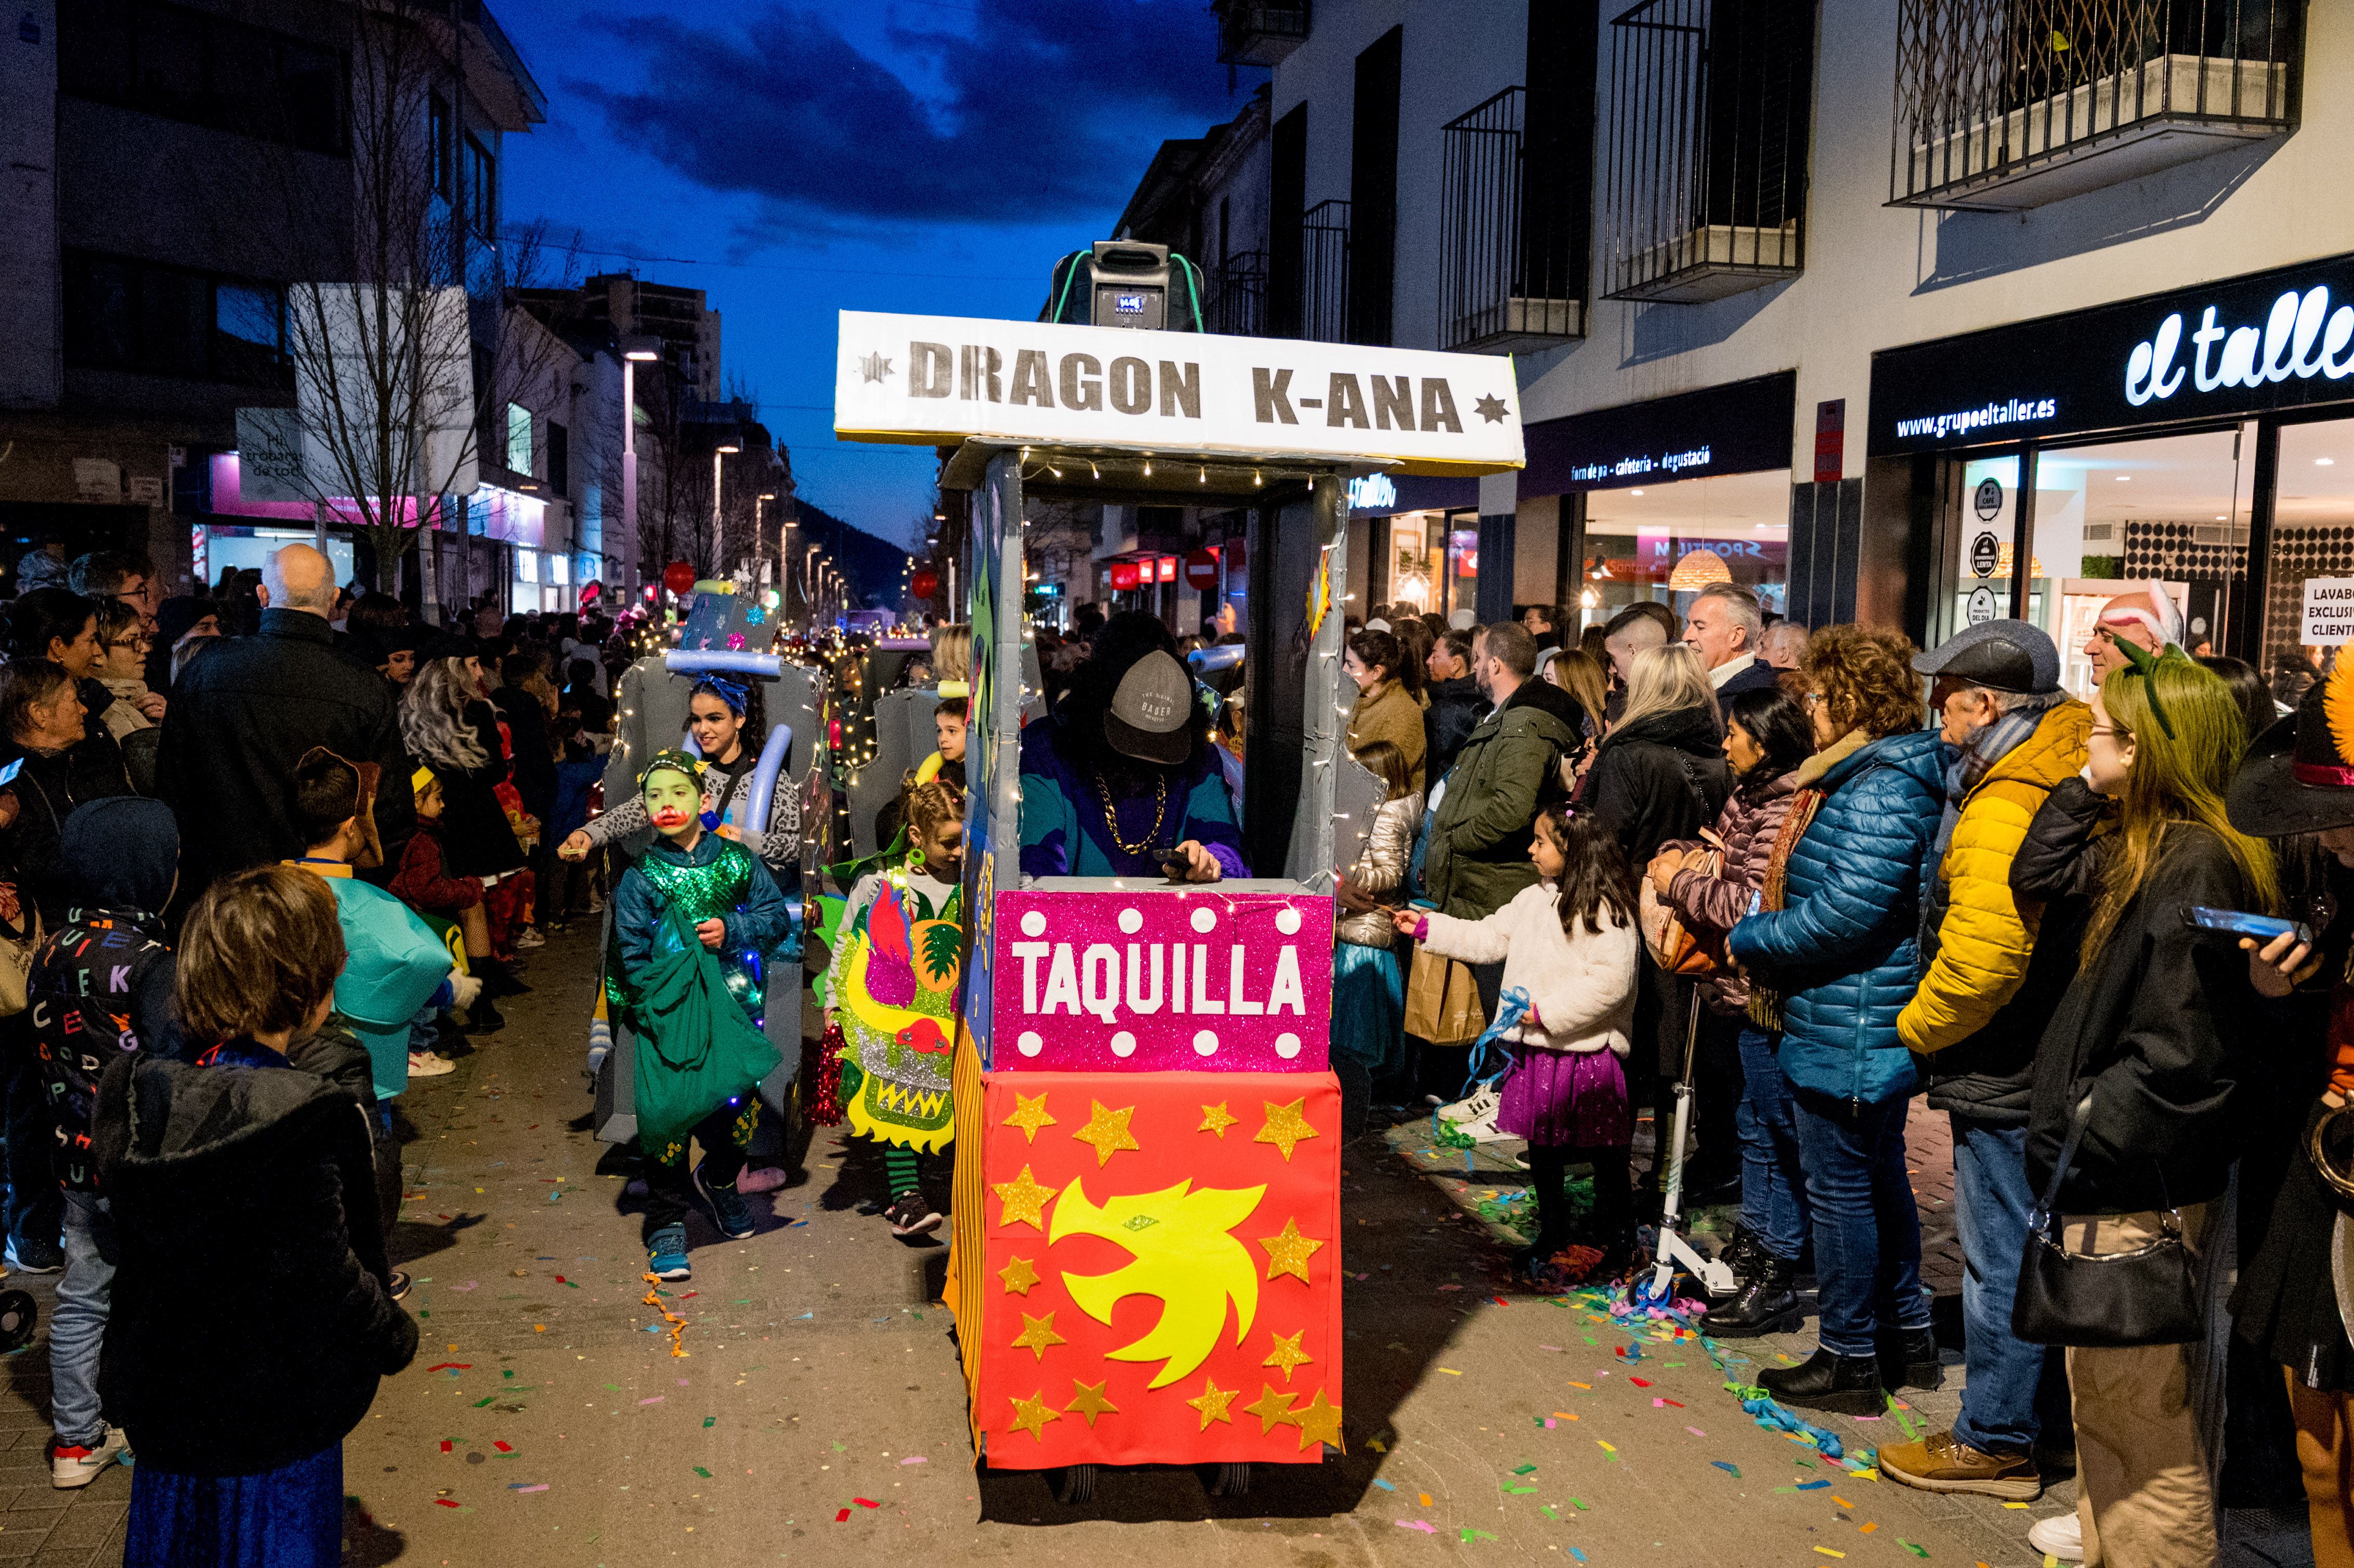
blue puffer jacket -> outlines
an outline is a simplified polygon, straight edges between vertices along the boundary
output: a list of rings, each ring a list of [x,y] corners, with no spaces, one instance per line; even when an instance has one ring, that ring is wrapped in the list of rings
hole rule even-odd
[[[1829,766],[1819,784],[1828,793],[1787,862],[1784,908],[1741,920],[1728,938],[1731,954],[1782,991],[1785,1034],[1778,1059],[1794,1086],[1842,1099],[1878,1103],[1909,1097],[1918,1086],[1913,1058],[1897,1033],[1897,1018],[1914,993],[1921,974],[1917,942],[1920,898],[1943,810],[1945,770],[1953,754],[1933,729],[1873,741]]]

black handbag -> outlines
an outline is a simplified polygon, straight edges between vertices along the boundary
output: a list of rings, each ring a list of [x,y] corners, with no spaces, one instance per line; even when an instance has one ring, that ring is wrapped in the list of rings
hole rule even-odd
[[[2012,1309],[2011,1330],[2021,1341],[2077,1347],[2121,1348],[2190,1342],[2205,1337],[2201,1300],[2194,1262],[2184,1242],[2179,1210],[2168,1211],[2159,1238],[2132,1252],[2093,1255],[2068,1254],[2062,1244],[2055,1209],[2062,1185],[2083,1138],[2093,1103],[2089,1092],[2079,1103],[2052,1178],[2031,1215]]]

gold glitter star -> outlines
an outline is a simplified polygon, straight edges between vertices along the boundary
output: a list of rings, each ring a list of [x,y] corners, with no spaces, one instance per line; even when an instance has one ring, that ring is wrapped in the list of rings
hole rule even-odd
[[[1304,1236],[1299,1229],[1295,1218],[1288,1218],[1282,1233],[1277,1235],[1259,1238],[1258,1243],[1268,1255],[1269,1260],[1266,1278],[1271,1282],[1280,1275],[1294,1275],[1305,1283],[1309,1281],[1308,1260],[1326,1243]]]
[[[1238,1125],[1240,1118],[1230,1114],[1225,1101],[1204,1105],[1204,1118],[1195,1130],[1212,1132],[1222,1141],[1225,1130],[1231,1126]]]
[[[1273,1349],[1261,1365],[1281,1367],[1288,1385],[1295,1366],[1310,1363],[1312,1360],[1301,1348],[1300,1342],[1304,1335],[1304,1330],[1287,1336],[1270,1333]]]
[[[1035,1132],[1044,1126],[1055,1125],[1056,1119],[1045,1110],[1047,1096],[1044,1093],[1034,1097],[1023,1096],[1016,1092],[1017,1109],[1000,1125],[1014,1127],[1023,1130],[1027,1141],[1034,1143]]]
[[[1268,1385],[1263,1384],[1262,1395],[1256,1403],[1244,1408],[1245,1414],[1258,1417],[1262,1425],[1262,1436],[1267,1435],[1275,1425],[1299,1425],[1299,1415],[1289,1409],[1290,1403],[1298,1396],[1293,1392],[1279,1393]]]
[[[1013,1348],[1027,1348],[1033,1350],[1035,1359],[1042,1361],[1044,1349],[1066,1342],[1066,1339],[1053,1330],[1054,1312],[1050,1311],[1042,1318],[1032,1318],[1025,1313],[1020,1314],[1024,1326],[1023,1332],[1011,1342]]]
[[[1262,1102],[1267,1118],[1253,1142],[1276,1144],[1287,1162],[1291,1160],[1296,1144],[1300,1140],[1320,1136],[1302,1113],[1305,1097],[1279,1107],[1272,1102]]]
[[[1099,1414],[1118,1414],[1119,1409],[1105,1397],[1104,1391],[1108,1380],[1090,1385],[1075,1381],[1073,1403],[1064,1407],[1066,1413],[1081,1415],[1092,1429]]]
[[[1113,1110],[1107,1107],[1099,1101],[1091,1101],[1091,1117],[1087,1125],[1071,1135],[1075,1139],[1091,1144],[1096,1150],[1099,1168],[1108,1162],[1112,1154],[1122,1150],[1138,1150],[1141,1148],[1129,1130],[1129,1123],[1135,1107],[1131,1107]]]
[[[1007,1293],[1027,1295],[1030,1289],[1041,1281],[1031,1260],[1017,1256],[1011,1259],[1009,1263],[998,1275]]]
[[[1046,1202],[1057,1190],[1036,1182],[1029,1165],[1025,1163],[1017,1178],[1011,1181],[992,1184],[1002,1204],[1001,1225],[1025,1224],[1043,1231],[1044,1227],[1043,1211]]]
[[[1212,1421],[1222,1421],[1231,1427],[1235,1418],[1226,1414],[1226,1406],[1235,1403],[1235,1396],[1243,1391],[1237,1388],[1219,1388],[1217,1378],[1206,1377],[1202,1380],[1202,1391],[1199,1395],[1184,1402],[1202,1413],[1202,1431],[1208,1432]]]
[[[1043,1428],[1045,1424],[1061,1419],[1061,1413],[1043,1400],[1043,1390],[1027,1399],[1015,1397],[1011,1400],[1015,1413],[1012,1425],[1015,1430],[1027,1430],[1037,1440],[1043,1444]]]
[[[1346,1452],[1341,1434],[1342,1417],[1341,1407],[1328,1403],[1323,1388],[1315,1390],[1310,1404],[1296,1412],[1294,1417],[1300,1428],[1300,1446],[1303,1450],[1312,1441],[1327,1443]]]

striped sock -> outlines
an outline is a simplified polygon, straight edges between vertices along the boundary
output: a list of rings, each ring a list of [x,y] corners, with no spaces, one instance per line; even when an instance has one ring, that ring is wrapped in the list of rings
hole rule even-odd
[[[894,1197],[919,1187],[919,1158],[916,1150],[892,1144],[885,1149],[885,1160],[890,1192]]]

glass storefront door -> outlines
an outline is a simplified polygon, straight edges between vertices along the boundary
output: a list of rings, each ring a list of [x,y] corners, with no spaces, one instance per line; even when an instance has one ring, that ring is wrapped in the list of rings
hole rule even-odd
[[[2312,680],[2334,667],[2339,645],[2304,643],[2303,604],[2308,578],[2354,578],[2354,419],[2284,426],[2280,431],[2276,492],[2259,667],[2277,700],[2293,707]]]

